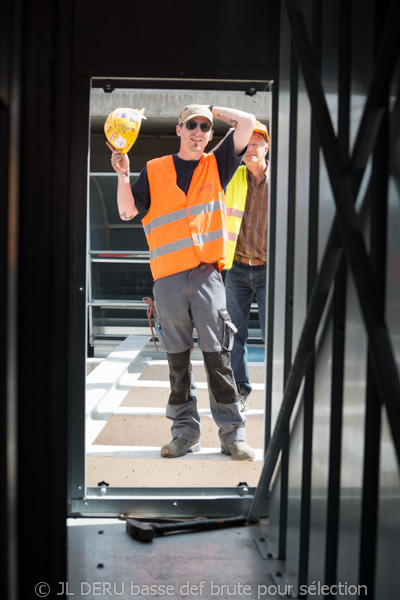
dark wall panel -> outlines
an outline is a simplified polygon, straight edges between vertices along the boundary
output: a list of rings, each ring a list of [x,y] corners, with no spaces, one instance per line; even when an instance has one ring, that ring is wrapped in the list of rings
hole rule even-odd
[[[84,2],[76,2],[75,12],[76,30],[75,58],[78,63],[88,63],[121,69],[126,66],[129,75],[158,73],[166,77],[169,72],[176,75],[193,76],[197,71],[206,69],[209,76],[220,66],[227,75],[235,69],[246,67],[249,71],[249,78],[255,77],[252,73],[257,69],[276,71],[278,63],[279,3],[273,0],[255,0],[249,7],[237,0],[226,0],[199,8],[199,4],[180,1],[172,3],[153,1],[142,4],[132,2],[122,6],[102,0],[88,0]]]
[[[393,38],[398,39],[400,12],[396,3],[355,0],[331,3],[314,0],[286,0],[282,3],[277,188],[275,309],[272,384],[275,407],[286,401],[300,370],[299,360],[283,393],[285,375],[303,329],[317,252],[319,265],[326,248],[338,202],[337,179],[344,180],[351,167],[355,190],[358,173],[366,167],[357,202],[357,227],[346,229],[342,258],[334,278],[329,279],[329,294],[314,344],[307,342],[308,373],[297,393],[297,401],[292,415],[288,473],[283,458],[271,489],[269,523],[269,540],[274,558],[285,558],[284,574],[297,592],[309,587],[309,596],[317,593],[312,585],[349,586],[344,595],[350,596],[360,585],[360,597],[395,598],[398,594],[399,578],[394,549],[399,543],[399,468],[396,430],[400,414],[386,410],[392,397],[398,408],[398,386],[378,395],[379,372],[372,364],[371,352],[374,329],[366,317],[368,302],[376,293],[375,316],[382,310],[392,349],[389,354],[383,335],[375,354],[399,366],[399,143],[399,49],[384,28],[386,18]],[[372,96],[374,100],[371,122],[360,143],[355,141]],[[363,244],[368,250],[368,258],[357,272],[354,261],[363,255]],[[335,171],[329,149],[335,148],[339,160]],[[359,273],[370,273],[366,287],[361,287]],[[321,279],[327,282],[330,267],[325,260]],[[379,49],[386,40],[386,52],[379,68]],[[329,119],[333,130],[328,149],[326,144]],[[397,6],[397,14],[389,14],[389,6]],[[340,243],[331,244],[332,258]],[[355,147],[357,159],[348,164]],[[330,591],[332,596],[340,594],[338,586]],[[350,245],[355,236],[363,243]],[[396,61],[393,78],[390,63]],[[378,74],[380,85],[372,88]],[[317,67],[310,77],[310,65]],[[374,125],[381,125],[375,137]],[[347,209],[353,198],[347,197]]]
[[[7,398],[2,415],[1,473],[3,485],[13,484],[2,507],[2,523],[7,525],[11,534],[2,538],[3,589],[9,600],[32,597],[37,581],[47,581],[55,594],[59,581],[66,581],[66,530],[67,500],[73,491],[67,491],[68,423],[83,421],[85,360],[85,259],[89,97],[91,76],[220,78],[267,79],[277,75],[278,2],[254,2],[250,11],[237,1],[218,2],[200,9],[194,3],[130,2],[122,6],[103,0],[16,0],[3,3],[0,30],[0,68],[1,188],[6,200],[2,205],[1,274],[4,283],[0,299],[2,376],[2,392]],[[10,413],[16,418],[12,427],[6,427]]]

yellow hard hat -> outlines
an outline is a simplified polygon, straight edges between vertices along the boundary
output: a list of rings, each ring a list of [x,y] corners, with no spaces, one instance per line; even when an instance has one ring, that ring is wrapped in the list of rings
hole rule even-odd
[[[142,119],[146,119],[143,114],[145,109],[143,108],[139,110],[127,108],[117,108],[108,116],[104,126],[105,134],[108,140],[114,148],[120,150],[120,152],[124,154],[128,152],[136,141],[140,128]]]

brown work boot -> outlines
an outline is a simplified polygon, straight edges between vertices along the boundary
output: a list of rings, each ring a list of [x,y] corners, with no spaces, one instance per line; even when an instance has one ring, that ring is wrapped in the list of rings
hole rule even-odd
[[[194,440],[189,440],[182,438],[175,438],[170,442],[161,448],[161,456],[168,458],[174,458],[186,455],[189,451],[190,453],[199,451],[201,448],[200,441],[199,443],[200,435]]]
[[[226,444],[221,443],[221,453],[232,456],[233,460],[254,460],[256,454],[254,450],[248,445],[246,441],[237,440],[230,443]]]

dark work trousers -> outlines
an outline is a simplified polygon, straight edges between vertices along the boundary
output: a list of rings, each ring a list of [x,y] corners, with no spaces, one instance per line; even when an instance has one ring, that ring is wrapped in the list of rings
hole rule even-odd
[[[233,322],[237,328],[231,355],[231,363],[236,383],[246,397],[251,393],[252,389],[249,377],[247,340],[251,303],[255,293],[257,301],[262,338],[265,342],[266,296],[266,266],[252,266],[234,261],[231,269],[226,272],[225,284],[227,307]]]
[[[190,357],[194,345],[193,336],[193,323],[198,335],[198,344],[203,353],[205,367],[207,373],[211,413],[219,429],[219,437],[224,444],[245,439],[245,417],[241,414],[237,394],[237,390],[230,363],[230,351],[233,345],[234,327],[226,311],[225,289],[221,275],[215,265],[202,263],[196,267],[155,281],[154,288],[157,333],[162,347],[167,353],[170,370],[171,391],[165,415],[172,420],[171,432],[173,438],[179,437],[191,440],[197,439],[201,432],[200,418],[197,407],[197,392]]]

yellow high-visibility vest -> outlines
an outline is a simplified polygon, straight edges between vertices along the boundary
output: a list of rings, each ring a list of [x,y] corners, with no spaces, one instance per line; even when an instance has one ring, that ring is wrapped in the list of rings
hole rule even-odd
[[[225,269],[230,269],[232,266],[236,245],[242,222],[245,206],[248,186],[247,181],[247,169],[245,165],[241,165],[236,171],[233,177],[226,188],[226,201],[228,224],[228,241],[226,259]]]

